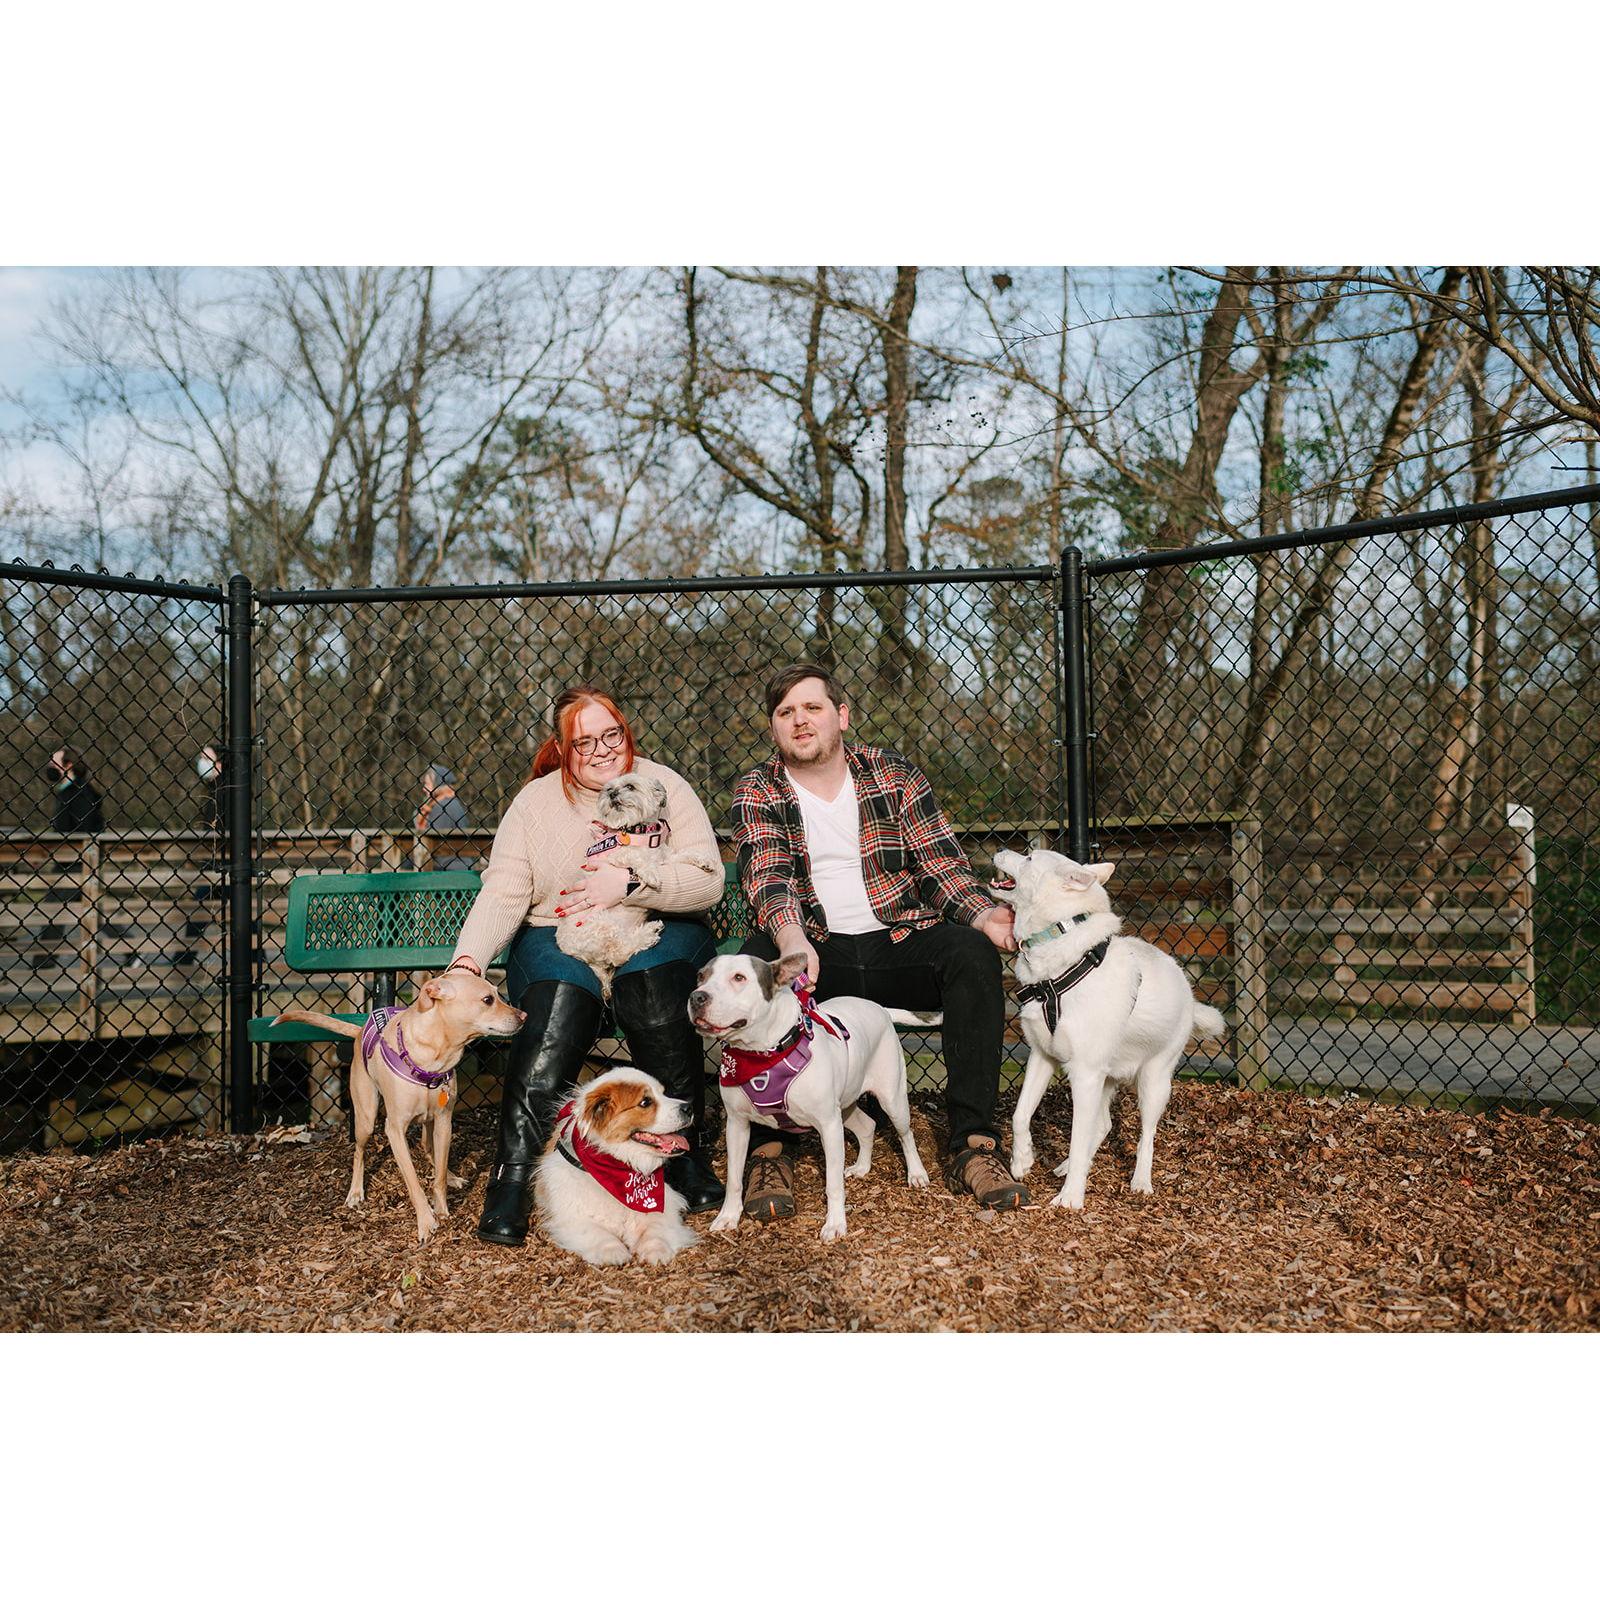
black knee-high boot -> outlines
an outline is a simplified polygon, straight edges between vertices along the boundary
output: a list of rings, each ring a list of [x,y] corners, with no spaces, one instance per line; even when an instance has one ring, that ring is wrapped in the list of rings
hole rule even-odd
[[[695,984],[694,968],[687,962],[672,962],[615,977],[611,1005],[629,1047],[632,1064],[660,1080],[669,1095],[685,1101],[694,1122],[685,1132],[691,1151],[667,1161],[665,1172],[667,1183],[684,1195],[689,1213],[720,1208],[725,1191],[700,1154],[700,1136],[704,1124],[705,1062],[702,1041],[688,1018],[687,999]]]
[[[600,1000],[578,984],[547,980],[528,985],[519,1002],[528,1019],[511,1045],[502,1091],[496,1155],[477,1232],[484,1241],[520,1247],[527,1235],[533,1174],[564,1092],[574,1081],[597,1035],[602,1009]]]

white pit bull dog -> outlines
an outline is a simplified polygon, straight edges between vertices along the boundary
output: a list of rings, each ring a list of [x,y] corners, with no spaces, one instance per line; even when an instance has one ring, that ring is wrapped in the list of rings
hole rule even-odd
[[[741,1217],[743,1180],[752,1123],[793,1131],[806,1127],[819,1131],[824,1149],[827,1207],[820,1237],[826,1242],[845,1236],[844,1176],[862,1176],[870,1170],[875,1123],[857,1103],[863,1093],[871,1093],[887,1113],[902,1144],[910,1187],[925,1187],[929,1180],[917,1151],[911,1126],[904,1057],[891,1012],[864,998],[843,996],[817,1007],[791,984],[806,971],[803,953],[774,964],[749,955],[718,956],[703,969],[689,1001],[689,1018],[702,1035],[724,1042],[719,1082],[726,1115],[728,1165],[725,1201],[711,1225],[713,1232],[736,1229]],[[859,1157],[847,1170],[844,1165],[846,1127],[858,1139]]]

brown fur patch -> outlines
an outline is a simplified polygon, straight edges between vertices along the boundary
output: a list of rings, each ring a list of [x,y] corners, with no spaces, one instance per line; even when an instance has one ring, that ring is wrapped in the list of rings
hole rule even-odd
[[[618,1081],[606,1085],[586,1100],[580,1117],[590,1137],[618,1144],[627,1142],[635,1131],[647,1129],[655,1119],[659,1106],[654,1094],[646,1084],[630,1081]]]

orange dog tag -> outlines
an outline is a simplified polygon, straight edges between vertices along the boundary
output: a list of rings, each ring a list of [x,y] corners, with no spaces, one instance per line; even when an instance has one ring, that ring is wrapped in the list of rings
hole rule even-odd
[[[448,1095],[446,1091],[441,1090],[439,1096],[439,1103],[442,1108],[448,1103]]]

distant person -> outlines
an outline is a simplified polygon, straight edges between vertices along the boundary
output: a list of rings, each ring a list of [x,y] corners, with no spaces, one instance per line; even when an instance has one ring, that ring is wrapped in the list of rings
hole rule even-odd
[[[51,753],[44,770],[45,779],[52,784],[52,829],[57,832],[96,835],[105,830],[100,796],[90,783],[87,768],[81,755],[71,747],[64,746]]]
[[[198,806],[198,824],[207,831],[218,832],[223,828],[227,812],[227,762],[226,747],[220,743],[204,746],[196,760],[196,771],[205,787]]]
[[[424,771],[421,781],[424,799],[414,822],[415,831],[420,834],[468,829],[471,825],[467,811],[455,788],[456,780],[454,772],[437,761]],[[471,858],[455,855],[439,855],[436,850],[430,861],[434,870],[470,869],[477,863]]]

